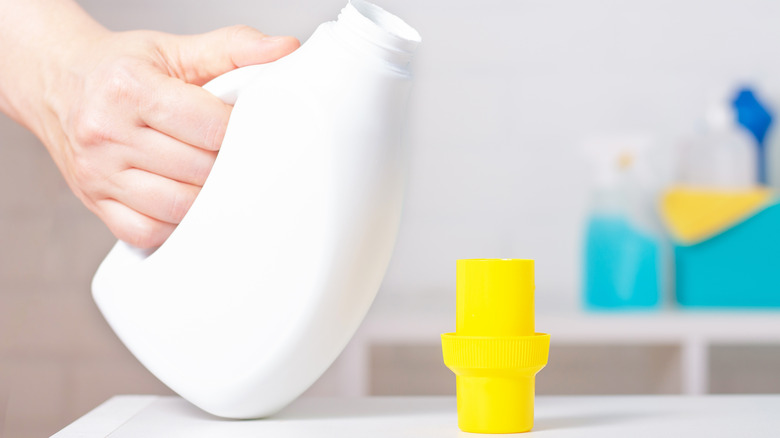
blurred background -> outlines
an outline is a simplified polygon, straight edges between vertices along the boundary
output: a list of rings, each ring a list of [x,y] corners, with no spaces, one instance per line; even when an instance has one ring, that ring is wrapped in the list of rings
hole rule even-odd
[[[770,126],[766,134],[767,158],[761,158],[756,141],[735,120],[743,121],[735,100],[747,85],[767,111],[780,106],[780,3],[769,0],[591,0],[376,0],[419,30],[424,40],[413,66],[416,74],[407,136],[412,152],[407,200],[396,250],[374,307],[347,350],[307,394],[346,396],[414,394],[454,394],[454,376],[442,364],[438,334],[454,330],[456,258],[531,258],[536,260],[537,330],[553,334],[549,366],[538,376],[538,394],[680,394],[780,392],[780,314],[771,310],[780,304],[778,237],[772,233],[772,194],[753,187],[759,180],[758,162],[764,161],[772,185],[772,142],[780,142]],[[132,393],[170,394],[124,348],[100,316],[89,294],[90,277],[115,241],[104,225],[73,197],[39,140],[0,114],[0,436],[7,437],[48,436],[113,395]],[[111,30],[152,29],[175,33],[198,33],[233,24],[248,24],[270,34],[292,34],[305,41],[319,23],[334,19],[346,0],[132,0],[80,0],[84,8]],[[691,225],[687,215],[728,210],[734,213],[724,220]],[[760,254],[740,271],[719,254]],[[673,188],[680,182],[712,189],[705,194]],[[762,248],[752,248],[756,235],[768,235]],[[737,173],[727,163],[751,163]],[[740,278],[757,279],[743,292]],[[717,155],[701,144],[720,144]],[[710,273],[732,273],[714,282]],[[675,268],[674,254],[687,265]],[[729,199],[747,200],[729,208]]]

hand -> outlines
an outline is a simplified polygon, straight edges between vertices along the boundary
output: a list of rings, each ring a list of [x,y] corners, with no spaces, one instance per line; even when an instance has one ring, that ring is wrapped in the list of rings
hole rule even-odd
[[[49,85],[45,103],[49,110],[42,113],[40,122],[45,135],[43,139],[69,186],[84,204],[104,221],[117,238],[141,248],[159,246],[169,236],[191,206],[210,171],[223,138],[231,108],[200,87],[209,80],[236,67],[273,61],[296,49],[300,43],[292,37],[268,37],[252,28],[237,26],[195,36],[177,36],[147,31],[119,33],[101,33],[100,37],[84,42],[62,57],[56,68],[62,74]]]
[[[72,0],[0,0],[0,59],[9,61],[0,63],[0,109],[35,133],[45,145],[72,190],[90,210],[97,214],[118,238],[136,246],[146,248],[160,245],[170,234],[188,210],[208,175],[223,137],[231,109],[199,86],[213,78],[236,67],[273,61],[295,50],[300,44],[293,37],[270,37],[245,26],[230,27],[201,35],[178,36],[148,31],[113,33],[99,25]]]

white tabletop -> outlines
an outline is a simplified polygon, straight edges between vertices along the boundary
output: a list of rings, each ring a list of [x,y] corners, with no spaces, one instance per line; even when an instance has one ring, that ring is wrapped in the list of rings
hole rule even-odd
[[[222,420],[204,413],[178,397],[138,396],[118,396],[111,399],[58,433],[54,438],[131,437],[136,438],[271,437],[405,438],[422,437],[426,438],[494,436],[462,433],[458,430],[455,399],[451,397],[307,398],[299,400],[273,418],[253,421],[236,421]],[[521,435],[528,438],[589,437],[607,438],[708,437],[780,437],[780,395],[752,396],[626,396],[538,397],[536,403],[536,424],[532,432]]]

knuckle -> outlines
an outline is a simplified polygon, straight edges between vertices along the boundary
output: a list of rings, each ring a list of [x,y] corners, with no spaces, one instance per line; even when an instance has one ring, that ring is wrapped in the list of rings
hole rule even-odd
[[[229,41],[240,39],[257,37],[261,33],[253,28],[247,25],[239,24],[237,25],[233,25],[226,28],[226,39]]]
[[[104,67],[99,77],[101,93],[104,98],[114,102],[135,102],[139,93],[142,89],[142,85],[138,76],[139,66],[139,60],[129,57],[121,57],[114,60]]]
[[[79,154],[74,157],[72,170],[73,178],[78,186],[84,190],[90,190],[101,178],[101,174],[99,166],[89,157],[83,154]]]
[[[84,95],[75,110],[71,115],[69,122],[72,127],[74,139],[80,144],[87,146],[97,145],[112,139],[115,135],[117,117],[112,117],[116,112],[137,105],[143,89],[138,76],[137,60],[126,58],[120,58],[106,63],[98,68],[85,86]]]
[[[214,161],[216,157],[216,152],[208,152],[211,157],[209,162],[196,167],[193,174],[195,185],[202,187],[205,183],[208,177],[213,166]]]
[[[176,193],[169,207],[168,216],[176,225],[181,222],[194,201],[194,196],[182,191]]]
[[[93,146],[98,145],[110,140],[112,133],[110,123],[99,110],[94,110],[88,107],[83,109],[75,118],[73,122],[73,135],[76,142],[81,145],[86,146]]]
[[[226,130],[226,123],[219,119],[211,119],[204,128],[205,129],[204,136],[205,148],[211,151],[215,151],[219,150]]]
[[[156,247],[162,244],[167,236],[166,237],[164,225],[158,222],[146,221],[138,221],[127,234],[125,241],[131,245],[140,248],[151,248]]]

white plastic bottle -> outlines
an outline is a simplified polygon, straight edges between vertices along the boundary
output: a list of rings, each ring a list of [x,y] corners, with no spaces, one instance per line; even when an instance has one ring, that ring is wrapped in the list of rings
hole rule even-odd
[[[243,68],[223,75],[204,87],[228,102],[236,102],[218,158],[198,198],[180,225],[163,245],[151,254],[118,242],[98,269],[93,281],[93,295],[102,313],[123,342],[156,377],[189,401],[214,415],[233,418],[255,418],[274,414],[306,390],[338,356],[364,317],[380,285],[393,248],[400,215],[406,158],[399,139],[410,85],[409,63],[421,37],[401,20],[367,1],[351,0],[335,22],[324,23],[298,51],[274,63]]]
[[[772,115],[772,120],[764,141],[766,150],[768,187],[776,191],[780,191],[780,90],[770,90],[768,104],[768,109]]]
[[[734,109],[724,103],[711,105],[706,114],[704,131],[686,144],[685,152],[681,165],[681,182],[693,186],[735,190],[755,187],[758,183],[756,147],[755,140],[746,129],[737,123]]]

